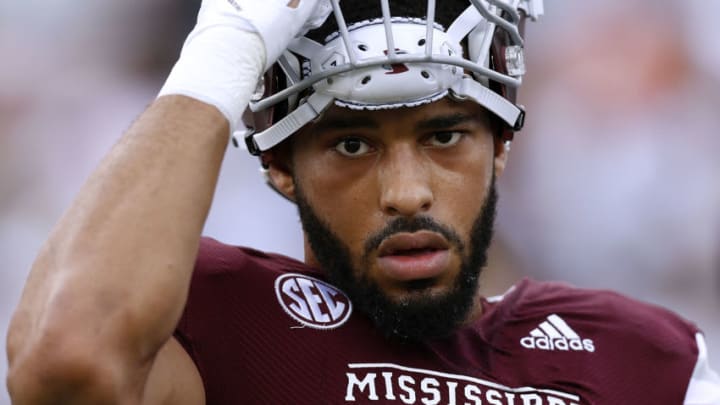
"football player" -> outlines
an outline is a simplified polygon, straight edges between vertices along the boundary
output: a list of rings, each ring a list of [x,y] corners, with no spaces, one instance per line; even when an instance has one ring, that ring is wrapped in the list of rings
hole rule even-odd
[[[522,128],[525,113],[515,100],[524,72],[523,23],[544,13],[541,0],[354,1],[347,0],[203,0],[196,24],[158,97],[105,158],[51,234],[35,262],[8,334],[9,390],[15,404],[248,404],[382,403],[552,405],[589,404],[720,404],[720,382],[709,366],[703,335],[694,325],[667,310],[604,291],[579,290],[562,284],[523,280],[500,297],[482,297],[477,282],[490,244],[497,197],[494,184],[506,165],[510,140]],[[297,205],[305,236],[304,262],[200,237],[229,135],[259,157],[270,186]]]

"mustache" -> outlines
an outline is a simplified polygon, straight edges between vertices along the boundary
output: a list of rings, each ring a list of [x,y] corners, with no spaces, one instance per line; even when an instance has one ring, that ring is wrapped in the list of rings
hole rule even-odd
[[[377,250],[382,242],[392,236],[398,233],[412,233],[424,230],[434,232],[440,234],[452,245],[456,246],[460,253],[464,252],[465,248],[464,244],[458,234],[451,228],[438,222],[432,218],[427,216],[420,216],[416,217],[397,217],[390,221],[384,228],[370,236],[366,241],[364,251],[366,256],[371,252]]]

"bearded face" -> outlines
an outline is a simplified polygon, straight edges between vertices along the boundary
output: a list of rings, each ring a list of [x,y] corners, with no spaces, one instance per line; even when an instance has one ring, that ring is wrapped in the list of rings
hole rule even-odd
[[[289,161],[285,170],[271,169],[271,176],[280,190],[297,203],[306,238],[306,262],[326,271],[330,280],[349,295],[355,307],[369,316],[386,335],[406,340],[417,340],[446,335],[467,319],[476,302],[479,274],[486,261],[487,250],[490,243],[497,196],[493,180],[504,168],[506,152],[492,132],[488,112],[476,104],[443,99],[428,105],[384,111],[355,111],[333,106],[320,119],[294,136]]]

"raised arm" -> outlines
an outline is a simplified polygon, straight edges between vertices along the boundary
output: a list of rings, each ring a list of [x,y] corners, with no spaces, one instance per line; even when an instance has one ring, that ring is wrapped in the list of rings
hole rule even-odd
[[[167,403],[174,384],[168,379],[178,379],[177,387],[200,383],[177,370],[196,371],[171,336],[184,306],[201,232],[211,201],[230,131],[238,122],[265,66],[275,59],[293,36],[278,38],[270,45],[265,29],[283,18],[300,21],[297,31],[312,10],[316,1],[258,1],[204,0],[197,25],[186,42],[181,56],[158,98],[130,128],[93,173],[42,248],[34,264],[9,329],[7,347],[9,363],[8,388],[14,404],[76,403]],[[147,386],[162,382],[166,388]]]
[[[88,395],[91,403],[116,401],[107,397],[117,390],[138,399],[142,391],[142,384],[158,350],[169,338],[182,311],[201,231],[210,203],[228,133],[228,122],[215,108],[182,96],[167,96],[159,99],[144,113],[98,167],[53,231],[35,261],[8,333],[9,389],[14,402],[23,404],[46,398],[78,401],[75,394]]]

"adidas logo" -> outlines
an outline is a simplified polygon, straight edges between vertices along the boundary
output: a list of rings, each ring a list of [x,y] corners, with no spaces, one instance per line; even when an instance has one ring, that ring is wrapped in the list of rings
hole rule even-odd
[[[521,345],[528,349],[535,349],[552,351],[556,350],[567,351],[582,351],[595,352],[594,342],[590,339],[583,339],[561,318],[556,314],[552,314],[536,328],[530,331],[529,335],[520,340]]]

